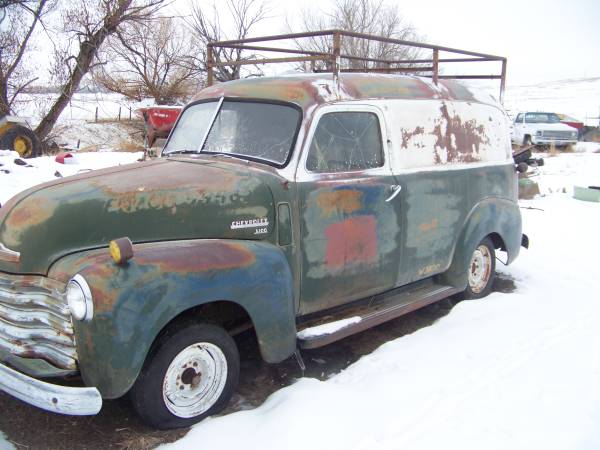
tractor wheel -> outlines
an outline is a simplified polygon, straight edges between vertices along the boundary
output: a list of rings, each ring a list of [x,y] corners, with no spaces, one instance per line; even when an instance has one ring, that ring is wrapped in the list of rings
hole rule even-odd
[[[4,132],[0,137],[0,149],[16,151],[21,158],[30,158],[40,156],[42,152],[42,146],[39,140],[32,130],[22,125],[15,125]]]

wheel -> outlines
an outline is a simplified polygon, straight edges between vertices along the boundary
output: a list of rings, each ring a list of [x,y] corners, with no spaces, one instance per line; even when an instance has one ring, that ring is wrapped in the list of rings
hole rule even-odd
[[[22,158],[28,158],[40,156],[42,152],[42,147],[40,141],[31,129],[21,125],[14,125],[5,132],[0,138],[0,148],[16,151]]]
[[[526,146],[527,146],[532,144],[531,137],[532,136],[526,135],[525,136],[523,141],[523,145]]]
[[[486,238],[481,241],[475,249],[472,255],[468,270],[468,281],[467,288],[459,295],[464,299],[476,299],[484,297],[490,293],[495,277],[495,252],[493,243],[490,238]]]
[[[129,394],[136,411],[145,422],[156,428],[165,429],[188,427],[208,416],[221,411],[228,403],[238,383],[239,375],[239,354],[235,343],[231,337],[223,328],[209,324],[190,323],[176,329],[169,330],[160,337],[151,350],[140,374]]]

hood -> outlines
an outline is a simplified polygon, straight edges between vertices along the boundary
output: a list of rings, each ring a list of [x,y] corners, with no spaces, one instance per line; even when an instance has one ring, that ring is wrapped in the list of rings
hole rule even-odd
[[[570,126],[563,123],[542,123],[538,124],[530,124],[533,125],[537,129],[541,130],[556,131],[577,131],[576,128]]]
[[[274,215],[273,196],[264,179],[274,174],[250,166],[204,159],[164,159],[100,170],[39,185],[14,197],[0,209],[0,242],[9,249],[20,253],[20,261],[16,263],[0,260],[0,270],[13,273],[46,274],[54,261],[70,253],[107,246],[110,240],[127,235],[134,243],[169,240],[212,238],[256,239],[257,224],[268,232],[258,235],[263,240],[272,233]]]

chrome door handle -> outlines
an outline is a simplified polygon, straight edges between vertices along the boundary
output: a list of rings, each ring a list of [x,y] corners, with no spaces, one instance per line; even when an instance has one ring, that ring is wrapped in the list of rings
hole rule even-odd
[[[401,189],[401,185],[392,185],[390,186],[391,190],[391,194],[385,201],[385,202],[389,202],[392,200],[400,193]]]

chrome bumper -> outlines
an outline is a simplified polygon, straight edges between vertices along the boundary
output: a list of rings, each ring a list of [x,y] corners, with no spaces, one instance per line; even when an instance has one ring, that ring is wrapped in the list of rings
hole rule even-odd
[[[102,399],[99,391],[95,388],[68,387],[47,383],[28,376],[14,370],[0,363],[0,390],[29,404],[48,411],[68,415],[96,415],[102,407]]]

